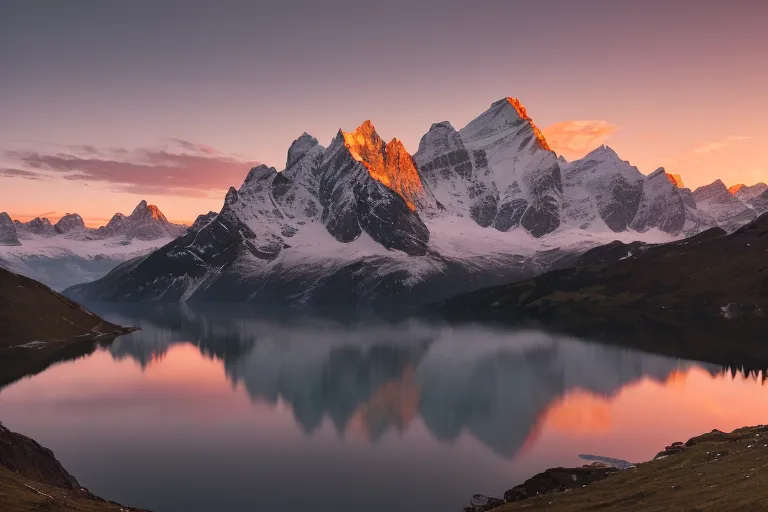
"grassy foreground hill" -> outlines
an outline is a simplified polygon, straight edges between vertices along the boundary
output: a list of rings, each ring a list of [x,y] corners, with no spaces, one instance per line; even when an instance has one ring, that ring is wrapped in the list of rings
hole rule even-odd
[[[39,342],[68,342],[80,340],[95,340],[108,338],[129,332],[129,330],[105,321],[83,307],[36,281],[0,268],[0,348],[4,348]]]
[[[682,447],[663,452],[653,461],[639,464],[634,468],[613,473],[603,480],[584,486],[578,485],[565,492],[545,493],[535,497],[493,508],[494,512],[538,511],[563,512],[618,510],[633,512],[697,511],[702,512],[754,512],[768,510],[768,426],[742,428],[729,434],[716,431],[693,438]]]

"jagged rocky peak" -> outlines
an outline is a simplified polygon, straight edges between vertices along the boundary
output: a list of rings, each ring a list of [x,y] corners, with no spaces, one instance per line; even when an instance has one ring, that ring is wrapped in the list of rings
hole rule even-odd
[[[287,157],[286,170],[290,169],[293,166],[315,147],[320,145],[319,144],[318,140],[314,137],[305,132],[297,139],[293,142],[289,148]]]
[[[265,186],[271,184],[272,179],[277,175],[277,170],[273,167],[262,164],[252,168],[246,177],[239,191],[241,193],[253,192],[262,190]]]
[[[630,226],[634,230],[644,232],[652,228],[657,228],[669,234],[677,235],[682,231],[686,223],[686,209],[681,191],[669,179],[665,169],[661,167],[648,175],[644,182],[642,196],[638,210]]]
[[[535,144],[536,148],[552,151],[542,133],[528,114],[525,108],[517,98],[508,97],[494,102],[488,110],[460,131],[466,142],[479,140],[487,137],[500,136],[505,136],[510,128],[517,128],[525,130],[525,135],[531,137],[531,141],[525,141]],[[486,145],[494,141],[488,140]]]
[[[742,189],[746,187],[746,185],[744,184],[736,184],[728,188],[729,193],[733,195],[737,195],[738,192]]]
[[[415,210],[417,203],[424,194],[424,189],[413,159],[401,142],[395,138],[386,145],[376,131],[371,121],[366,121],[352,133],[342,132],[345,147],[356,161],[361,162],[369,172],[370,176],[398,194],[405,200],[411,210]]]
[[[0,245],[9,246],[16,246],[21,245],[14,223],[10,216],[5,212],[0,212]]]
[[[639,170],[628,162],[621,159],[613,149],[603,145],[589,153],[584,158],[562,165],[564,194],[563,209],[566,223],[584,229],[593,225],[598,218],[603,220],[609,229],[615,232],[625,231],[636,215],[642,197],[644,176]]]
[[[716,221],[718,225],[729,231],[733,231],[742,225],[756,218],[757,213],[729,191],[724,183],[719,179],[711,184],[697,188],[693,193],[693,198],[698,209],[705,212],[713,217]]]
[[[145,219],[149,218],[156,221],[167,223],[167,219],[157,206],[148,204],[146,200],[142,200],[135,208],[129,217],[132,219]],[[123,215],[118,213],[113,219],[114,220],[117,215]]]
[[[42,236],[52,236],[56,234],[54,228],[49,219],[37,217],[24,224],[24,228],[28,231],[34,234]]]
[[[80,215],[67,213],[55,224],[54,228],[57,233],[62,234],[68,233],[77,230],[85,230],[85,225],[83,220]]]
[[[448,164],[448,154],[459,149],[463,149],[463,143],[457,130],[452,126],[450,122],[445,121],[438,123],[434,123],[426,134],[421,139],[419,144],[418,151],[414,154],[414,158],[420,170],[424,171],[424,167],[428,166],[435,159],[441,157],[445,157],[445,163]]]
[[[756,198],[768,190],[768,186],[764,183],[758,183],[749,187],[743,184],[734,185],[728,189],[730,193],[742,201],[749,201]]]
[[[556,156],[520,102],[513,98],[505,98],[492,104],[490,108],[460,131],[461,138],[468,149],[472,151],[474,171],[479,186],[473,186],[470,190],[474,203],[469,214],[481,226],[492,226],[501,231],[506,231],[521,226],[535,237],[541,237],[557,229],[561,224],[562,184],[560,165]]]
[[[725,184],[719,179],[710,184],[697,188],[693,193],[697,202],[708,200],[718,197],[726,198],[727,197],[731,198],[733,197],[728,190]]]

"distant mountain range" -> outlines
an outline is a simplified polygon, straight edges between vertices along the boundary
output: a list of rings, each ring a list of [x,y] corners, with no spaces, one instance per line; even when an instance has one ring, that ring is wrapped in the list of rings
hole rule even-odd
[[[525,279],[562,265],[563,259],[613,241],[668,242],[718,226],[731,232],[768,210],[768,188],[765,184],[727,188],[720,180],[694,191],[683,187],[682,178],[659,169],[646,176],[604,145],[573,163],[557,156],[518,100],[505,97],[459,131],[447,122],[435,123],[422,138],[417,152],[411,156],[397,139],[385,143],[368,120],[351,133],[340,131],[327,148],[305,133],[290,146],[284,171],[261,165],[250,170],[239,189],[229,188],[221,211],[201,215],[189,230],[168,223],[158,210],[142,202],[130,216],[116,215],[107,226],[89,231],[77,215],[67,215],[53,226],[43,218],[9,227],[9,219],[0,215],[0,240],[8,246],[22,244],[35,237],[107,240],[116,237],[134,241],[175,240],[149,255],[145,251],[96,282],[67,289],[68,295],[81,300],[160,301],[245,301],[278,304],[403,306],[442,299],[462,291]]]
[[[124,265],[99,281],[67,290],[72,297],[88,300],[155,301],[241,301],[325,305],[401,305],[439,299],[461,291],[526,278],[555,267],[559,259],[614,240],[672,241],[719,225],[730,232],[768,208],[765,185],[735,188],[732,193],[719,181],[695,191],[682,187],[682,180],[659,169],[646,177],[605,145],[576,162],[557,157],[518,100],[505,97],[459,131],[446,121],[432,125],[412,157],[397,138],[386,144],[368,121],[351,133],[340,131],[327,149],[306,133],[290,146],[284,171],[264,166],[252,168],[239,189],[229,188],[221,212],[200,217],[189,232],[151,255]]]
[[[54,224],[47,218],[36,218],[28,222],[13,221],[7,213],[0,213],[0,266],[42,282],[56,289],[99,278],[124,261],[146,254],[180,236],[188,229],[184,226],[169,222],[157,206],[141,201],[130,215],[115,214],[107,225],[95,229],[86,227],[81,216],[75,213],[67,214]]]

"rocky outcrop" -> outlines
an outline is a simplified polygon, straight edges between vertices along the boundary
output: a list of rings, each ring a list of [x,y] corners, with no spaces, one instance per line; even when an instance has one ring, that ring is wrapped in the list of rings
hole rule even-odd
[[[25,477],[38,482],[42,482],[65,489],[77,489],[81,487],[77,480],[69,473],[63,467],[54,456],[52,451],[39,445],[36,441],[17,433],[12,432],[0,423],[0,464],[10,470]]]

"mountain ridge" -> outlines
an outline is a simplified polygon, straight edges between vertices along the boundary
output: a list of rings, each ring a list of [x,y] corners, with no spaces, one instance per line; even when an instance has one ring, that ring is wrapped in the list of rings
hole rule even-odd
[[[682,187],[682,180],[660,168],[646,177],[606,145],[570,163],[557,156],[518,99],[502,98],[458,131],[447,121],[433,124],[422,138],[417,152],[411,156],[396,137],[386,144],[369,120],[351,132],[340,131],[326,148],[305,132],[289,146],[283,171],[262,165],[251,169],[240,188],[230,187],[220,213],[203,219],[161,251],[97,283],[67,290],[79,298],[134,300],[268,300],[300,304],[326,297],[347,297],[352,304],[377,302],[381,296],[395,302],[405,293],[426,298],[415,290],[432,288],[432,296],[541,273],[560,258],[615,240],[670,241],[720,225],[731,232],[750,219],[751,206],[722,208]],[[729,194],[734,206],[744,202]]]

